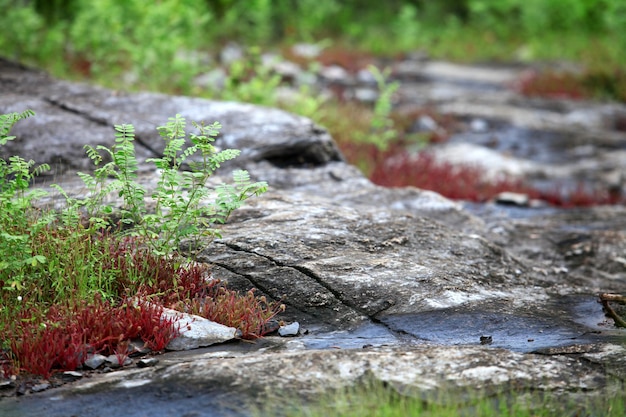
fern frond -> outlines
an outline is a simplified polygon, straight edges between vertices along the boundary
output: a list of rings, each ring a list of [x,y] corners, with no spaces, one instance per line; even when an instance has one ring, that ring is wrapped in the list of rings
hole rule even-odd
[[[77,176],[81,179],[87,188],[91,190],[96,188],[97,184],[97,183],[96,179],[92,176],[88,174],[81,172],[76,172]]]
[[[15,139],[15,136],[8,136],[9,133],[13,126],[19,121],[35,115],[35,112],[29,109],[27,109],[22,112],[18,113],[16,112],[4,114],[0,114],[0,145],[5,145],[9,141]]]

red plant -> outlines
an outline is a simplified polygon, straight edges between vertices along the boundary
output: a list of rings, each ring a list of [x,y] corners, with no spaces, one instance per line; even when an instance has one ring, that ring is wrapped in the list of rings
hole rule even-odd
[[[140,331],[141,337],[147,347],[153,351],[162,351],[169,343],[172,340],[179,335],[179,330],[176,318],[169,316],[163,316],[164,307],[158,304],[143,302],[140,308]]]
[[[261,337],[270,331],[267,323],[285,308],[284,304],[273,302],[268,302],[264,296],[258,297],[254,294],[254,289],[249,290],[245,295],[241,295],[235,291],[228,289],[222,285],[212,286],[209,293],[206,297],[193,299],[189,305],[190,312],[216,322],[239,329],[242,333],[242,339],[252,339]]]
[[[209,278],[210,267],[208,264],[189,262],[175,253],[170,258],[156,255],[142,245],[142,239],[135,237],[126,237],[109,246],[109,255],[103,269],[112,269],[118,271],[116,283],[117,287],[116,293],[122,296],[130,291],[140,293],[148,296],[158,294],[163,305],[168,306],[172,305],[179,301],[195,297],[201,293]]]
[[[545,72],[531,71],[527,71],[514,83],[513,88],[518,92],[527,96],[534,96],[565,99],[582,99],[589,98],[591,94],[585,84],[584,77],[568,72],[557,72],[551,71]]]
[[[0,328],[0,340],[9,341],[10,352],[0,352],[0,364],[4,376],[21,370],[48,378],[57,370],[73,370],[81,366],[89,353],[116,354],[121,364],[127,355],[128,342],[139,337],[151,351],[162,351],[179,333],[176,317],[163,315],[165,307],[173,307],[185,311],[195,310],[211,320],[241,329],[244,338],[260,337],[268,331],[267,322],[284,309],[284,305],[269,302],[263,297],[256,297],[252,290],[243,295],[225,288],[221,281],[210,279],[209,265],[184,261],[182,257],[159,257],[145,249],[138,238],[125,238],[120,241],[108,240],[104,234],[101,238],[109,252],[102,266],[104,270],[115,271],[118,278],[114,295],[122,301],[112,302],[97,294],[92,301],[50,305],[46,311],[33,314],[34,309],[24,308],[17,313],[13,325]],[[29,305],[25,299],[23,305]]]
[[[131,299],[119,305],[114,305],[110,302],[97,297],[92,303],[82,303],[74,306],[62,305],[51,306],[43,317],[29,317],[27,309],[22,312],[12,333],[10,340],[13,362],[19,364],[19,369],[48,378],[56,370],[74,370],[82,365],[89,352],[120,355],[127,348],[129,340],[139,337],[153,350],[162,350],[178,333],[174,319],[162,317],[163,307],[145,302],[137,302],[134,306]]]
[[[525,194],[531,199],[542,200],[552,205],[565,208],[609,204],[617,204],[625,202],[619,194],[603,190],[593,189],[580,183],[573,189],[557,185],[553,189],[544,191],[536,189],[519,180],[503,177],[495,181],[486,180],[483,172],[478,166],[460,165],[437,161],[431,153],[423,152],[413,156],[398,143],[386,151],[381,151],[371,144],[339,144],[348,160],[359,165],[370,167],[369,178],[376,184],[387,187],[397,187],[412,186],[433,191],[452,199],[482,202],[492,199],[500,193],[506,191]]]
[[[493,182],[485,181],[481,168],[470,166],[455,166],[449,163],[439,162],[429,153],[421,153],[416,156],[411,156],[407,151],[395,151],[387,156],[383,163],[376,165],[370,177],[373,182],[379,185],[390,187],[398,187],[410,185],[420,188],[435,191],[449,198],[454,199],[476,201],[485,201],[504,191],[514,191],[530,193],[532,198],[538,194],[524,186],[521,182],[503,178]]]
[[[0,378],[8,379],[11,376],[16,374],[15,364],[10,351],[6,350],[0,350]]]

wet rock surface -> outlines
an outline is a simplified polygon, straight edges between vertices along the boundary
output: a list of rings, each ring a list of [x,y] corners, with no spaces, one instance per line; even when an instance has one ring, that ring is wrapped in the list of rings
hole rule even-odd
[[[0,112],[34,109],[38,116],[18,123],[13,131],[18,138],[5,151],[52,165],[51,179],[75,194],[83,192],[73,172],[90,169],[82,145],[112,144],[113,124],[134,123],[137,132],[140,160],[159,153],[157,127],[178,112],[190,120],[218,121],[224,126],[216,145],[242,149],[242,156],[224,168],[216,181],[226,180],[232,167],[246,167],[255,179],[269,181],[272,190],[236,211],[223,229],[224,237],[209,244],[197,255],[199,260],[214,264],[213,275],[238,290],[252,289],[288,305],[282,319],[300,324],[298,337],[269,337],[250,344],[231,342],[206,348],[164,354],[151,366],[93,375],[67,385],[31,395],[0,400],[2,416],[127,415],[167,415],[230,416],[249,415],[250,405],[273,395],[313,396],[326,388],[337,388],[359,382],[364,375],[388,382],[402,392],[479,387],[511,386],[588,396],[601,396],[619,389],[626,374],[623,341],[626,333],[613,327],[596,301],[598,292],[626,292],[626,207],[612,206],[566,210],[452,202],[436,194],[412,188],[386,189],[373,185],[345,161],[327,132],[307,119],[274,109],[149,93],[129,94],[55,80],[45,75],[0,60]],[[445,146],[468,145],[486,148],[478,141],[462,139],[501,123],[542,135],[556,134],[590,146],[585,157],[557,156],[569,148],[559,143],[543,161],[525,162],[532,170],[522,169],[504,145],[488,148],[508,161],[501,166],[524,174],[557,172],[565,178],[588,175],[595,181],[603,181],[601,173],[616,172],[623,177],[626,164],[618,157],[626,142],[624,134],[611,128],[611,118],[625,111],[618,105],[525,100],[502,86],[515,79],[518,69],[462,67],[412,60],[395,69],[403,83],[400,100],[406,105],[433,105],[439,110],[467,118],[467,130]],[[154,182],[154,174],[145,167],[140,180],[149,185]],[[518,153],[519,159],[544,151],[534,149]],[[508,138],[506,126],[498,135]],[[520,146],[531,146],[519,137]]]

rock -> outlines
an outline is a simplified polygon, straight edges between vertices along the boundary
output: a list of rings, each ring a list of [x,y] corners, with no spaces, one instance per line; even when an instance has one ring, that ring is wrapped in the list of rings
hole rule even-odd
[[[3,390],[12,389],[16,387],[16,383],[14,379],[6,379],[2,378],[4,379],[0,379],[0,390]]]
[[[528,206],[530,202],[530,197],[526,194],[511,192],[500,192],[494,199],[495,202],[499,204],[509,205],[513,205],[523,207]]]
[[[374,89],[368,88],[357,88],[354,93],[354,98],[359,101],[367,103],[374,103],[378,99],[379,95],[378,91]]]
[[[423,115],[418,118],[418,119],[416,123],[416,130],[419,131],[434,131],[438,129],[438,125],[436,121],[431,117],[427,115]]]
[[[483,173],[485,180],[496,180],[505,176],[512,178],[523,178],[524,176],[537,175],[542,172],[542,168],[537,164],[530,161],[501,154],[500,152],[478,145],[467,143],[451,143],[435,147],[430,151],[438,161],[455,165],[461,165],[479,167]]]
[[[302,57],[311,59],[316,57],[320,55],[323,49],[322,45],[316,44],[310,44],[300,43],[292,46],[291,49],[294,54]]]
[[[278,330],[278,334],[282,337],[296,336],[299,332],[300,326],[298,322],[294,322],[287,325],[281,326]]]
[[[476,388],[486,393],[509,387],[564,393],[571,401],[608,395],[626,379],[621,330],[608,327],[595,295],[601,291],[626,292],[626,269],[621,261],[626,250],[626,207],[612,206],[567,210],[462,204],[416,188],[388,189],[375,186],[345,161],[329,134],[309,120],[276,109],[149,93],[130,94],[53,80],[43,74],[0,61],[0,111],[34,109],[39,115],[17,124],[19,138],[9,151],[55,166],[54,178],[74,194],[82,191],[73,171],[90,168],[81,150],[84,143],[112,145],[112,123],[136,123],[140,160],[158,155],[160,144],[155,127],[177,112],[192,120],[220,121],[224,128],[215,145],[242,149],[242,156],[214,178],[223,181],[233,167],[247,168],[255,179],[268,180],[272,191],[246,202],[223,227],[223,238],[206,243],[197,260],[212,263],[214,277],[228,281],[230,288],[246,291],[253,287],[270,300],[280,300],[288,306],[280,320],[302,324],[310,333],[288,340],[272,336],[252,344],[218,344],[237,337],[236,329],[219,327],[219,337],[207,341],[196,326],[204,321],[188,316],[180,322],[183,335],[171,342],[182,350],[219,343],[197,351],[165,353],[157,365],[84,378],[53,393],[41,393],[24,402],[0,401],[0,414],[39,415],[42,406],[48,415],[67,415],[70,407],[83,409],[86,400],[97,412],[115,415],[159,414],[165,405],[176,408],[177,414],[209,405],[218,414],[220,401],[264,401],[268,395],[318,395],[326,388],[349,387],[368,377],[416,395],[452,388]],[[430,100],[439,111],[490,121],[496,116],[527,129],[562,129],[565,115],[578,105],[532,102],[518,97],[504,86],[515,70],[494,77],[482,70],[469,73],[470,93],[457,66],[436,66],[412,62],[416,74],[426,78],[446,78],[442,88],[452,92],[455,101],[434,98],[422,78],[398,92],[403,101]],[[451,143],[438,149],[438,156],[453,155],[458,163],[481,162],[493,169],[492,174],[549,175],[575,172],[511,157],[480,145]],[[576,141],[622,146],[622,133],[597,131],[572,134]],[[155,174],[146,166],[137,180],[154,187]],[[605,152],[606,166],[618,170],[618,151]],[[600,165],[580,162],[577,173],[593,172]],[[128,408],[128,396],[142,405]],[[397,76],[412,78],[410,68]],[[554,141],[571,138],[561,132]],[[49,401],[52,395],[64,401]]]
[[[105,363],[108,368],[115,369],[122,367],[132,365],[133,361],[130,357],[126,356],[121,356],[113,354],[106,357]]]
[[[229,42],[220,52],[220,61],[223,65],[228,66],[237,61],[241,61],[244,57],[244,50],[241,46],[233,42]]]
[[[153,358],[143,358],[137,361],[137,367],[142,368],[150,367],[155,366],[159,363],[159,359],[151,357]]]
[[[135,356],[140,356],[145,355],[151,352],[151,349],[147,347],[144,341],[139,338],[129,341],[128,351],[130,356],[134,357]]]
[[[297,350],[282,352],[253,352],[239,357],[222,353],[212,357],[201,353],[176,363],[143,369],[135,369],[94,376],[88,381],[79,381],[75,387],[65,387],[55,390],[54,396],[64,398],[63,402],[41,397],[20,403],[20,411],[32,411],[40,401],[46,405],[47,415],[59,416],[58,410],[66,410],[72,398],[87,402],[101,413],[105,410],[117,414],[129,406],[122,399],[132,397],[134,402],[146,397],[141,403],[141,413],[157,415],[165,406],[188,410],[203,405],[211,405],[212,414],[223,416],[229,415],[220,405],[219,387],[228,387],[234,398],[260,406],[267,402],[268,390],[280,394],[281,398],[313,399],[333,389],[347,388],[366,381],[381,382],[406,395],[418,395],[426,400],[431,395],[477,390],[481,392],[497,392],[502,389],[519,391],[530,390],[551,394],[562,393],[567,401],[583,401],[620,388],[620,383],[606,375],[602,368],[571,356],[522,354],[486,346],[457,346],[452,348],[431,345],[371,348],[354,350]],[[451,395],[450,400],[462,403],[466,397]],[[586,353],[585,357],[593,358],[602,357],[597,354]],[[0,410],[8,404],[4,400],[0,405]],[[138,412],[130,412],[130,416],[140,416]]]
[[[51,386],[50,382],[46,381],[42,381],[42,382],[36,384],[31,387],[30,390],[31,392],[35,393],[39,392],[44,391],[50,388]]]
[[[377,82],[376,78],[372,72],[368,69],[361,69],[359,70],[358,70],[356,75],[357,79],[358,82],[366,85],[370,87],[375,87],[377,86]]]
[[[470,123],[470,129],[474,132],[485,132],[489,130],[489,124],[484,119],[478,118],[476,119],[472,119]]]
[[[263,64],[269,68],[270,68],[284,79],[292,82],[295,80],[299,79],[302,70],[298,64],[289,61],[285,61],[274,55],[275,56],[264,56]]]
[[[66,371],[62,373],[62,376],[64,380],[73,381],[83,378],[84,374],[82,372],[74,371]]]
[[[182,313],[167,309],[162,313],[166,317],[173,317],[177,318],[176,324],[179,328],[180,334],[167,345],[166,349],[175,351],[186,350],[209,346],[218,343],[222,343],[237,338],[241,336],[241,332],[237,329],[219,324],[199,316]]]
[[[329,82],[344,84],[350,83],[351,78],[347,71],[341,67],[336,65],[330,65],[332,66],[323,67],[320,71],[320,76],[324,79]]]
[[[207,88],[211,90],[218,90],[224,88],[225,82],[227,78],[227,75],[225,70],[219,67],[205,73],[199,75],[194,78],[194,84],[199,87],[203,88]]]
[[[96,369],[103,365],[107,359],[107,357],[103,355],[97,354],[90,354],[85,361],[84,360],[83,366],[91,369]]]

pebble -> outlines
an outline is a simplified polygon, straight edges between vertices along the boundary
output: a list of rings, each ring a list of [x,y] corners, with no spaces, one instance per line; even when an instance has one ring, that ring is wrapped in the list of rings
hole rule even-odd
[[[82,372],[74,371],[66,371],[62,373],[62,375],[63,379],[68,380],[75,380],[80,379],[83,377],[83,373]]]
[[[34,393],[43,391],[48,389],[52,385],[47,381],[42,381],[41,383],[33,385],[30,389],[30,391]]]
[[[473,119],[470,123],[470,129],[474,132],[479,133],[486,132],[489,128],[489,126],[487,122],[483,119]]]
[[[120,363],[117,355],[110,355],[106,357],[106,362],[107,366],[114,369],[119,367],[122,366],[127,366],[133,363],[133,361],[130,357],[126,356],[124,359],[122,364],[120,365]]]
[[[298,322],[294,322],[290,324],[282,326],[278,329],[278,333],[281,337],[285,337],[296,336],[298,335],[300,326]]]
[[[103,365],[107,359],[107,357],[103,355],[97,354],[93,354],[88,356],[88,357],[83,364],[83,366],[92,369],[96,369]]]
[[[3,379],[1,380],[0,381],[0,390],[14,388],[16,385],[16,383],[14,379]]]
[[[322,53],[323,47],[317,44],[300,43],[293,45],[291,49],[294,54],[302,57],[311,59],[317,57]]]
[[[346,70],[339,66],[333,65],[332,66],[324,67],[320,70],[320,76],[328,81],[333,82],[340,82],[344,83],[349,80],[349,76]]]
[[[378,99],[379,95],[377,91],[373,89],[367,88],[357,88],[354,92],[354,98],[359,101],[369,103],[373,103]]]
[[[438,127],[437,122],[431,117],[427,115],[423,115],[418,118],[418,119],[416,123],[417,125],[417,130],[420,131],[435,131]]]
[[[511,192],[500,192],[495,198],[496,203],[504,205],[511,205],[515,206],[526,207],[529,205],[530,199],[527,194]]]
[[[142,368],[150,367],[154,366],[160,362],[157,358],[144,358],[137,361],[137,367]]]

